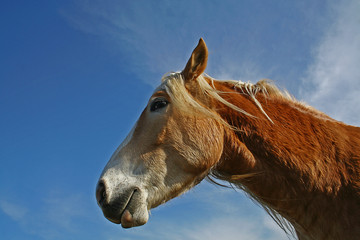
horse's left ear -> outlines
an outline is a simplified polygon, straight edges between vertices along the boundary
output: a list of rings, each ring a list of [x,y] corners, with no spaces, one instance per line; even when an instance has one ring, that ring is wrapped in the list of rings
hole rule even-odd
[[[208,50],[206,45],[203,39],[201,37],[197,46],[193,51],[191,56],[182,72],[183,77],[184,75],[184,80],[187,82],[191,81],[195,79],[203,73],[207,65],[208,54]]]

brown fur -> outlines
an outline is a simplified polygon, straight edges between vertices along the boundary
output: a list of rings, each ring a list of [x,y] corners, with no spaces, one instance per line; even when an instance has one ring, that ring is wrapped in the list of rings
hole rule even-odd
[[[214,176],[233,183],[245,190],[265,207],[279,214],[292,223],[296,230],[300,239],[358,239],[360,232],[360,128],[349,126],[331,119],[323,114],[283,97],[261,92],[256,96],[273,123],[267,120],[249,96],[243,94],[239,94],[240,90],[223,82],[215,81],[214,85],[217,90],[227,93],[222,95],[226,100],[255,116],[255,118],[237,112],[219,103],[214,102],[212,107],[225,121],[240,130],[228,129],[225,133],[223,155],[212,172]],[[241,178],[236,177],[244,174],[251,177]]]

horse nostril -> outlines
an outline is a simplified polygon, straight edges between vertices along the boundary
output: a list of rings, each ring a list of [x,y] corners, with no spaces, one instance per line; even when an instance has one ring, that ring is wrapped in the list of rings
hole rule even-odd
[[[103,206],[104,202],[106,202],[107,194],[106,195],[106,190],[104,182],[101,179],[97,185],[96,190],[96,194],[97,204],[98,202],[99,206]]]

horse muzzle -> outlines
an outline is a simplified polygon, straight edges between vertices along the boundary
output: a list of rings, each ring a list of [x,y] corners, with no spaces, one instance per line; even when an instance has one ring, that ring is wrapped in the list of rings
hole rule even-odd
[[[96,198],[98,204],[102,210],[105,217],[110,221],[117,224],[121,224],[123,228],[129,228],[143,225],[147,222],[149,217],[145,199],[146,199],[145,193],[139,188],[134,186],[130,186],[124,187],[118,186],[114,189],[109,189],[105,180],[101,179],[98,183],[96,189]]]

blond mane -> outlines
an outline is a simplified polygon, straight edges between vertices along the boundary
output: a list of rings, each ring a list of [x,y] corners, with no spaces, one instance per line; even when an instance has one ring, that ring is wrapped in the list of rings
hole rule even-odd
[[[240,80],[217,80],[204,73],[197,78],[198,88],[197,90],[204,96],[210,97],[218,101],[228,107],[238,112],[254,118],[258,118],[226,100],[221,96],[227,94],[227,92],[223,92],[216,89],[214,85],[214,81],[218,81],[224,84],[230,85],[234,90],[235,93],[242,94],[249,96],[253,101],[265,117],[273,124],[272,120],[264,110],[261,104],[256,97],[258,93],[262,93],[265,97],[281,99],[290,102],[293,106],[295,108],[303,112],[307,112],[321,119],[332,121],[336,121],[322,112],[317,110],[303,102],[297,100],[285,90],[280,90],[270,79],[262,79],[255,84],[248,82],[244,82]],[[164,88],[178,107],[182,108],[182,110],[187,112],[191,111],[194,112],[199,111],[217,120],[226,126],[234,129],[234,127],[225,122],[220,116],[209,110],[209,106],[204,105],[189,92],[186,86],[183,76],[180,72],[172,72],[163,76],[161,80],[162,82],[160,88]],[[184,106],[184,102],[189,103],[192,108],[190,109]]]

